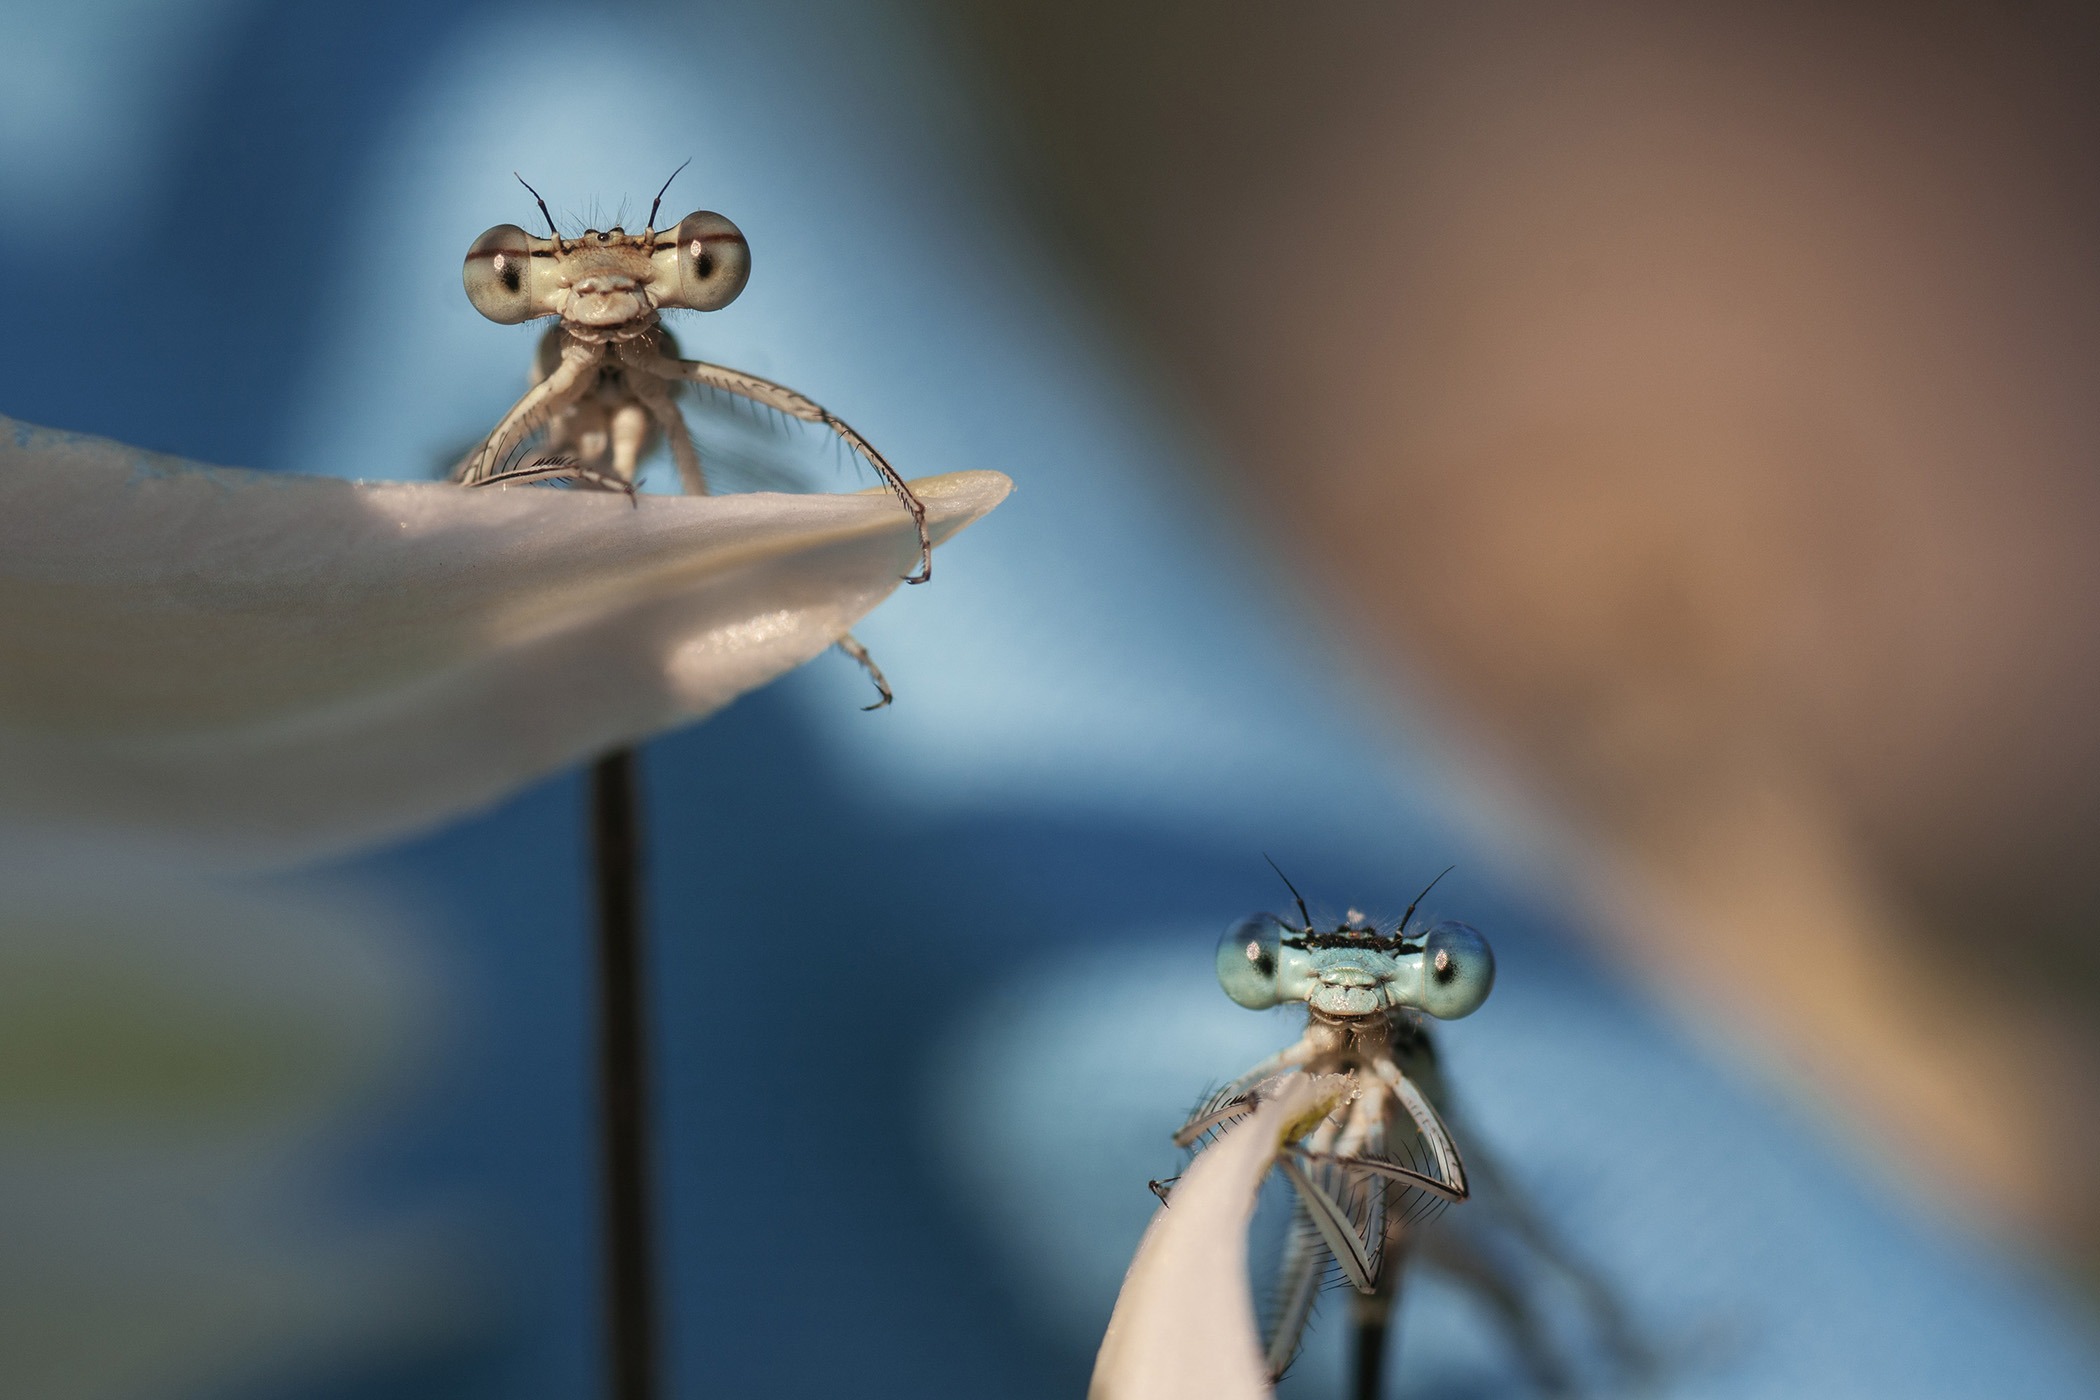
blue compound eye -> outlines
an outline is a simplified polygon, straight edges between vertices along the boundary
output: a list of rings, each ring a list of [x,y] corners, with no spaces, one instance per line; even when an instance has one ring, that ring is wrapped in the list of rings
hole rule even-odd
[[[1422,957],[1422,1009],[1438,1019],[1460,1019],[1478,1009],[1492,990],[1496,968],[1491,948],[1479,932],[1463,923],[1443,922],[1428,931]]]
[[[1277,919],[1271,914],[1258,914],[1227,928],[1216,949],[1216,970],[1222,988],[1233,1001],[1249,1009],[1265,1009],[1278,1005],[1277,980],[1279,941],[1283,931]]]

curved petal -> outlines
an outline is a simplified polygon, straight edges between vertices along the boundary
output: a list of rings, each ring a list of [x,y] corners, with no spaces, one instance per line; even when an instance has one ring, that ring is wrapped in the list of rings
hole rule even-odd
[[[491,802],[518,785],[594,753],[703,715],[818,654],[893,589],[917,556],[911,519],[889,493],[639,498],[521,488],[474,491],[440,483],[361,483],[207,468],[116,444],[0,420],[0,779],[0,826],[121,829],[223,864],[259,866],[312,858],[395,836]],[[989,510],[1011,489],[1005,476],[976,471],[914,482],[938,542]]]
[[[1349,1090],[1345,1078],[1292,1073],[1261,1084],[1256,1112],[1233,1123],[1193,1161],[1140,1241],[1100,1348],[1088,1400],[1259,1400],[1272,1394],[1253,1306],[1247,1263],[1247,1230],[1259,1189],[1281,1145],[1328,1112]]]

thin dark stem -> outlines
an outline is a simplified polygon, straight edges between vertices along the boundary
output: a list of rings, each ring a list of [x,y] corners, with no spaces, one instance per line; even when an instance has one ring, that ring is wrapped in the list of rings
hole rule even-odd
[[[1385,1371],[1388,1360],[1388,1334],[1390,1314],[1381,1312],[1375,1316],[1359,1316],[1355,1331],[1355,1351],[1353,1373],[1353,1400],[1381,1400]]]
[[[606,1336],[611,1400],[657,1400],[659,1394],[650,1174],[642,891],[642,842],[638,754],[623,748],[600,758],[591,771],[590,810],[596,897],[599,998],[599,1074],[602,1111],[602,1170]]]
[[[1375,1295],[1356,1295],[1351,1299],[1355,1333],[1353,1391],[1354,1400],[1382,1400],[1386,1378],[1394,1367],[1397,1348],[1392,1332],[1404,1280],[1406,1237],[1389,1216],[1383,1259],[1383,1269]]]

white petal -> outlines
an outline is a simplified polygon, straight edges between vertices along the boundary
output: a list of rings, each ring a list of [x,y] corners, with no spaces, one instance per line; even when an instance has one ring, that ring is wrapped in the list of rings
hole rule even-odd
[[[1348,1089],[1342,1077],[1292,1073],[1259,1085],[1262,1100],[1255,1113],[1232,1124],[1194,1160],[1146,1231],[1125,1280],[1100,1349],[1088,1396],[1093,1400],[1258,1400],[1271,1394],[1250,1289],[1247,1260],[1247,1231],[1258,1191],[1282,1143],[1324,1114]]]
[[[267,865],[333,853],[407,832],[493,801],[520,784],[593,754],[705,714],[818,654],[893,589],[918,555],[909,516],[889,493],[638,498],[523,488],[471,491],[440,483],[362,483],[206,468],[110,442],[0,422],[0,827],[119,829],[225,864]],[[1003,500],[1011,484],[999,474],[974,471],[914,482],[939,541]]]

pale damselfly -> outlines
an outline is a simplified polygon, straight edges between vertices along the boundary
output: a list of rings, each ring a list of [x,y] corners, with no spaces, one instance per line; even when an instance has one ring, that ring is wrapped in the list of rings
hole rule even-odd
[[[1293,1070],[1349,1078],[1355,1093],[1281,1151],[1277,1167],[1292,1189],[1292,1215],[1267,1302],[1262,1346],[1272,1379],[1292,1364],[1322,1289],[1337,1275],[1352,1292],[1353,1394],[1360,1400],[1381,1396],[1395,1308],[1410,1261],[1434,1268],[1486,1304],[1540,1392],[1559,1395],[1573,1391],[1575,1370],[1544,1322],[1539,1280],[1558,1278],[1588,1317],[1605,1365],[1624,1379],[1647,1373],[1651,1362],[1612,1290],[1562,1244],[1506,1173],[1474,1143],[1471,1173],[1447,1124],[1452,1109],[1431,1023],[1468,1016],[1485,1002],[1496,980],[1494,953],[1480,932],[1455,920],[1413,925],[1426,888],[1396,922],[1380,923],[1355,910],[1319,929],[1293,886],[1297,924],[1263,912],[1230,926],[1216,947],[1216,972],[1228,997],[1251,1010],[1305,1003],[1307,1015],[1303,1036],[1206,1097],[1172,1138],[1177,1146],[1199,1151],[1233,1120],[1253,1110],[1267,1081]],[[1437,1217],[1458,1202],[1470,1205],[1446,1221]],[[1152,1187],[1171,1206],[1170,1181]]]

